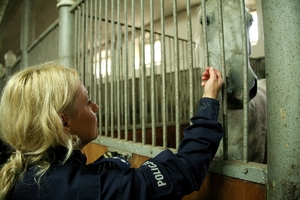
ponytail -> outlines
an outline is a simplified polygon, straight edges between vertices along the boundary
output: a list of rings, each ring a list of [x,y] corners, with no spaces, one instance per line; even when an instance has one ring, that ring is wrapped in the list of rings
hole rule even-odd
[[[17,152],[12,153],[10,157],[7,162],[2,167],[0,171],[0,189],[1,187],[0,194],[0,200],[4,200],[11,189],[11,188],[20,176],[26,169],[27,165],[25,160],[24,157],[21,152],[17,151]]]

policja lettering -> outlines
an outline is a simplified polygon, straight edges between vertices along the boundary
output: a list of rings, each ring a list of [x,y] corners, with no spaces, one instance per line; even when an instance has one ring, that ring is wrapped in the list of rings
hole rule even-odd
[[[154,176],[157,181],[157,183],[158,187],[165,186],[166,184],[166,182],[164,182],[164,177],[161,173],[157,166],[157,165],[150,161],[146,161],[143,165],[147,165],[151,170],[152,171]]]

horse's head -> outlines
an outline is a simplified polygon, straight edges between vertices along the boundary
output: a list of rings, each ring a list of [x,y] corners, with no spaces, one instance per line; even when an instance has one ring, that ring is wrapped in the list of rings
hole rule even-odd
[[[227,97],[228,109],[241,109],[243,106],[243,79],[244,75],[243,68],[244,64],[243,49],[241,18],[239,1],[233,0],[222,0],[223,10],[223,24],[224,36],[225,58],[226,75]],[[208,0],[206,4],[206,13],[207,35],[209,61],[209,65],[219,69],[221,72],[221,54],[219,36],[219,31],[217,1],[215,0]],[[250,66],[250,62],[248,62],[248,76],[249,100],[256,96],[257,89],[257,77]],[[200,27],[199,32],[199,46],[201,53],[201,67],[203,67],[204,56],[203,25],[203,20],[200,7],[199,12],[199,23]],[[248,45],[247,46],[249,56],[251,52],[251,46],[249,36],[249,29],[252,22],[252,15],[246,11],[246,21]]]

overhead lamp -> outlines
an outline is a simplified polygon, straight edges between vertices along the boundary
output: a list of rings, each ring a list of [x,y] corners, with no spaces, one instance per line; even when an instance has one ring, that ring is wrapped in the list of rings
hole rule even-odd
[[[77,0],[57,0],[58,4],[57,2],[57,7],[64,6],[69,6],[73,5],[76,1]]]
[[[7,67],[13,67],[16,62],[17,59],[15,54],[10,50],[4,55],[5,65]]]

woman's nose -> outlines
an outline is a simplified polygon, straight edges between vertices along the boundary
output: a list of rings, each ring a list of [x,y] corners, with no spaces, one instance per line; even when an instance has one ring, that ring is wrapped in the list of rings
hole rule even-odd
[[[92,102],[92,103],[91,107],[93,112],[96,113],[98,111],[99,107],[96,103]]]

